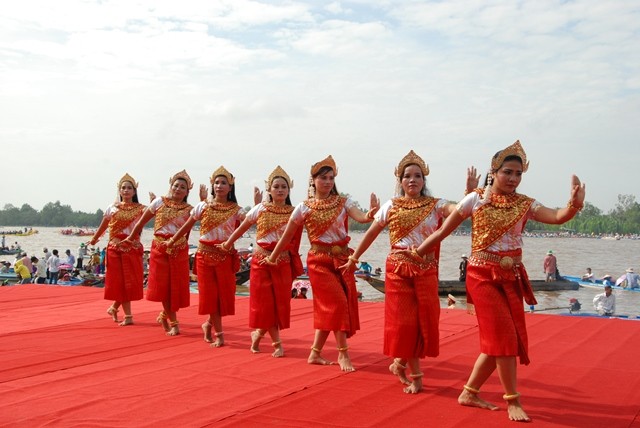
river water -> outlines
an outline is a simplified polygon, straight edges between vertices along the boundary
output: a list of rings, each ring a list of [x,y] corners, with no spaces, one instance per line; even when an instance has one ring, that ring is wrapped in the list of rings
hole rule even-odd
[[[579,276],[584,273],[587,267],[591,267],[596,277],[609,274],[616,278],[624,273],[627,268],[632,267],[638,272],[640,268],[640,240],[623,239],[619,240],[607,239],[555,237],[551,238],[542,237],[538,238],[524,237],[524,262],[531,279],[543,279],[542,263],[547,251],[552,250],[556,256],[561,274]],[[62,256],[67,248],[76,256],[80,243],[88,241],[91,237],[85,237],[62,235],[59,228],[38,227],[39,233],[29,236],[22,237],[6,235],[7,245],[18,242],[23,250],[30,255],[42,256],[42,247],[57,248]],[[581,302],[583,311],[593,312],[592,301],[594,296],[603,290],[589,288],[581,288],[577,291],[535,292],[539,304],[535,310],[545,310],[545,313],[567,313],[569,298],[576,298]],[[461,254],[470,254],[470,236],[450,236],[442,243],[440,261],[440,279],[457,279]],[[383,232],[360,259],[367,262],[375,268],[380,266],[384,271],[384,263],[389,247],[388,235]],[[614,291],[616,298],[617,314],[623,314],[635,317],[640,315],[640,292]],[[362,280],[358,280],[358,289],[363,293],[363,300],[370,301],[384,300],[384,296]],[[238,239],[236,248],[246,248],[255,239],[253,235]],[[151,229],[146,229],[142,236],[142,241],[146,248],[150,247],[152,236]],[[351,246],[356,247],[364,233],[353,232]],[[308,239],[304,235],[300,252],[305,256],[309,248]],[[194,230],[190,237],[190,244],[197,244],[198,232]],[[0,256],[0,260],[12,260],[15,256]],[[459,299],[459,306],[465,308],[464,296]],[[107,242],[104,236],[97,246],[101,247]],[[547,310],[555,307],[563,309]]]

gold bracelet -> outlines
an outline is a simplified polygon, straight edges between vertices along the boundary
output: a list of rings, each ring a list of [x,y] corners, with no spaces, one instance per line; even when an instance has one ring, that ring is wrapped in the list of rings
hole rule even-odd
[[[349,260],[355,263],[355,264],[359,263],[359,260],[357,259],[352,255],[351,254],[348,258],[348,260]]]
[[[572,200],[569,200],[567,204],[567,208],[577,211],[581,211],[585,205],[577,206],[574,205]]]
[[[366,217],[371,220],[375,219],[374,218],[374,215],[373,215],[371,210],[370,210],[368,211],[367,212]]]

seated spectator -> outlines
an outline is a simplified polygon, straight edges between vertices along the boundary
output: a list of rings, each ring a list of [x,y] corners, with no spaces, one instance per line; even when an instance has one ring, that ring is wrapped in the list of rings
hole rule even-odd
[[[585,281],[594,282],[595,280],[594,275],[592,272],[591,268],[586,268],[586,273],[582,275],[582,280]]]
[[[640,286],[639,282],[640,278],[640,275],[634,272],[633,268],[628,268],[626,271],[626,277],[627,287],[630,289],[639,288]]]

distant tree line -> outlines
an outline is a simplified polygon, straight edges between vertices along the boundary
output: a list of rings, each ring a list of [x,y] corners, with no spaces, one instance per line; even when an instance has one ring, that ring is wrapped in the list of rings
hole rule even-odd
[[[563,225],[548,225],[533,221],[529,221],[526,226],[527,231],[534,231],[555,232],[568,231],[581,234],[618,234],[623,235],[640,233],[640,204],[633,195],[618,195],[618,202],[614,208],[605,214],[598,208],[588,202],[575,218]],[[0,226],[10,227],[31,226],[68,227],[98,227],[105,213],[100,208],[94,213],[87,213],[79,211],[73,211],[69,205],[63,205],[58,201],[45,205],[39,212],[26,203],[19,208],[7,203],[0,212]],[[368,230],[369,223],[362,224],[349,219],[349,229],[354,230]],[[460,227],[470,229],[470,220],[466,220]],[[245,207],[246,211],[251,207]]]
[[[28,204],[23,205],[19,208],[7,203],[0,212],[0,226],[35,226],[66,227],[70,226],[77,227],[98,227],[103,217],[104,213],[100,208],[94,213],[87,213],[79,211],[73,211],[69,205],[62,205],[58,200],[54,203],[47,203],[39,212]]]

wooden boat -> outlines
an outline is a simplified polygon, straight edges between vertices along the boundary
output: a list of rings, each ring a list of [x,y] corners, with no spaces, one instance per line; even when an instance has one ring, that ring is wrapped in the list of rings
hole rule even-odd
[[[570,281],[577,282],[581,287],[590,288],[604,289],[605,285],[602,280],[595,280],[595,282],[588,281],[582,280],[582,277],[572,276],[567,275],[562,277]],[[609,284],[613,290],[627,291],[634,292],[640,292],[640,288],[633,288],[623,287],[619,285],[615,285],[610,283]]]
[[[579,290],[579,284],[574,281],[562,280],[550,282],[547,282],[543,280],[531,280],[531,284],[534,291],[547,291],[570,290]],[[438,295],[445,295],[450,294],[455,295],[465,295],[466,293],[465,283],[455,280],[441,280],[439,283]],[[369,276],[367,277],[361,277],[377,290],[382,293],[385,293],[384,279],[377,277]]]
[[[250,268],[247,267],[246,269],[241,269],[240,271],[236,272],[236,285],[242,285],[248,281],[250,276]]]
[[[4,249],[0,249],[0,255],[14,255],[22,251],[21,249],[14,249],[2,248]]]

